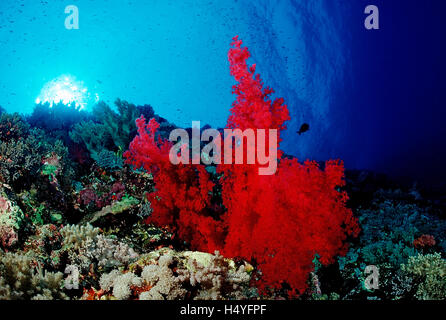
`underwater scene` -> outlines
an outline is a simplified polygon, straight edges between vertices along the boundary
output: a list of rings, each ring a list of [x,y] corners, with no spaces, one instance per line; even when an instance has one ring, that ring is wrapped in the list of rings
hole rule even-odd
[[[442,16],[446,6],[442,1],[219,0],[0,0],[0,300],[114,300],[337,301],[391,301],[446,300],[446,80],[446,31]],[[177,314],[212,316],[214,310],[186,305]],[[262,315],[263,307],[248,304],[239,314]]]

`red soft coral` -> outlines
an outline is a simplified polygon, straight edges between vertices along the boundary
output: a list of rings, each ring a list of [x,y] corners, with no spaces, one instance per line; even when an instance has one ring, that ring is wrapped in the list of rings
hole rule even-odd
[[[137,120],[138,133],[125,155],[127,162],[153,172],[156,191],[148,196],[154,211],[148,221],[161,225],[170,225],[176,228],[180,237],[190,242],[193,249],[209,251],[219,249],[227,256],[237,256],[256,262],[262,273],[260,289],[279,288],[282,283],[288,283],[293,289],[291,295],[302,293],[307,287],[308,277],[313,268],[312,261],[317,253],[322,264],[330,264],[336,255],[346,253],[345,241],[348,235],[356,236],[359,230],[356,220],[345,205],[347,194],[337,189],[345,184],[343,178],[344,171],[343,164],[338,161],[328,161],[322,170],[316,162],[308,161],[301,165],[296,159],[281,159],[276,174],[263,176],[258,174],[259,164],[249,165],[244,164],[218,165],[217,170],[221,175],[222,201],[227,211],[216,220],[209,207],[209,194],[214,186],[202,165],[171,165],[168,155],[171,144],[160,139],[155,140],[155,134],[158,124],[152,119],[147,126],[143,117]],[[281,98],[272,101],[269,97],[274,90],[264,87],[259,75],[255,75],[255,66],[248,67],[249,52],[236,37],[229,52],[230,70],[237,83],[232,89],[237,98],[232,107],[227,126],[233,129],[277,129],[279,133],[286,128],[284,123],[289,119],[288,109]],[[283,157],[279,149],[278,156]]]
[[[225,219],[228,226],[228,232],[223,253],[228,256],[239,256],[249,260],[255,259],[263,275],[260,288],[272,287],[277,288],[285,282],[301,293],[306,289],[308,276],[313,269],[312,261],[317,253],[320,257],[320,261],[325,265],[331,263],[336,255],[345,253],[346,247],[344,243],[348,235],[356,235],[359,230],[350,210],[345,207],[346,193],[336,191],[335,187],[344,183],[338,178],[343,169],[342,164],[337,162],[328,162],[324,171],[314,162],[308,161],[303,164],[298,163],[296,159],[282,159],[276,174],[272,176],[260,176],[248,170],[243,173],[239,168],[230,178],[223,181],[224,206],[228,208]],[[229,191],[235,188],[235,192]]]
[[[269,176],[258,175],[257,165],[219,165],[218,170],[223,173],[222,182],[223,205],[228,209],[223,219],[227,225],[227,234],[223,253],[228,256],[237,256],[256,261],[263,274],[261,288],[271,287],[278,288],[284,282],[288,283],[292,288],[301,293],[306,289],[308,276],[313,267],[312,262],[317,253],[320,257],[320,261],[324,264],[332,263],[334,256],[345,253],[346,248],[344,241],[348,235],[357,235],[358,226],[350,210],[345,207],[346,194],[336,189],[344,184],[342,162],[328,161],[322,171],[315,162],[308,161],[303,164],[298,163],[296,159],[281,159],[276,174]],[[280,98],[272,101],[269,97],[273,90],[269,88],[264,89],[259,75],[255,75],[255,66],[248,67],[247,60],[250,56],[247,49],[241,47],[242,42],[236,37],[229,52],[230,71],[238,83],[232,88],[237,97],[232,107],[227,126],[231,128],[250,129],[278,129],[278,133],[285,128],[284,122],[290,118],[287,107]],[[281,155],[280,149],[278,153],[280,159]]]
[[[154,223],[161,226],[169,226],[174,228],[180,237],[195,247],[212,252],[217,249],[218,234],[222,232],[221,224],[208,216],[208,208],[210,204],[210,195],[214,186],[203,165],[173,165],[168,158],[172,143],[159,137],[155,138],[159,124],[152,118],[147,125],[142,115],[136,122],[138,130],[138,134],[131,143],[128,151],[123,154],[127,163],[131,164],[136,168],[143,168],[152,173],[156,190],[147,195],[152,207],[152,213],[147,219],[146,223]]]
[[[235,37],[232,46],[234,47],[229,50],[228,58],[230,63],[230,73],[238,83],[234,85],[232,91],[236,96],[236,100],[233,104],[231,110],[227,123],[227,128],[238,128],[242,130],[249,129],[278,129],[279,131],[285,128],[284,122],[290,120],[289,111],[282,98],[278,98],[273,101],[269,97],[275,91],[268,87],[264,89],[262,80],[259,75],[255,75],[256,64],[247,67],[247,60],[251,55],[246,47],[242,48],[242,41]]]

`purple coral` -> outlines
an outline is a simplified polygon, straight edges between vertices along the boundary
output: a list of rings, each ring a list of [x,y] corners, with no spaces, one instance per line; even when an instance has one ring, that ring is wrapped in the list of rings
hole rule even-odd
[[[96,202],[98,199],[97,195],[95,193],[92,189],[85,189],[81,191],[80,192],[80,200],[84,205],[88,205],[93,202]]]

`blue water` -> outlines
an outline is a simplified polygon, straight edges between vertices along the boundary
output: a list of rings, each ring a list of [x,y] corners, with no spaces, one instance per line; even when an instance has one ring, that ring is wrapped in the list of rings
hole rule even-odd
[[[445,124],[445,48],[446,32],[441,20],[444,7],[440,1],[337,1],[329,0],[237,1],[147,0],[9,1],[1,0],[0,6],[0,104],[8,111],[30,112],[44,84],[63,74],[70,74],[82,81],[89,92],[110,104],[118,97],[136,104],[151,104],[159,114],[180,126],[190,126],[193,119],[217,127],[224,126],[233,99],[227,57],[230,41],[238,34],[250,51],[264,82],[276,90],[276,95],[284,97],[289,107],[292,118],[284,135],[283,149],[301,159],[343,158],[348,168],[364,168],[441,183],[446,177]],[[364,9],[367,4],[376,4],[380,9],[380,30],[368,31],[363,27]],[[80,30],[66,30],[64,7],[73,3],[80,9]],[[300,136],[295,133],[303,122],[310,123],[310,131]]]

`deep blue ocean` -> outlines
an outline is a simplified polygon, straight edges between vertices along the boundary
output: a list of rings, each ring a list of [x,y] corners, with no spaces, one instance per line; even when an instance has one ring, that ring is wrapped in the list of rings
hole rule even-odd
[[[92,100],[99,99],[111,104],[118,97],[138,105],[151,104],[157,113],[180,126],[190,126],[193,120],[216,127],[224,126],[233,100],[227,53],[233,36],[238,35],[249,49],[265,84],[275,89],[276,95],[285,98],[292,118],[284,135],[283,149],[301,159],[325,160],[331,158],[343,159],[347,168],[368,169],[436,184],[445,181],[446,175],[446,114],[444,102],[446,97],[446,61],[444,15],[445,4],[441,1],[325,0],[239,1],[187,0],[111,0],[107,1],[79,0],[0,0],[0,105],[10,112],[30,113],[47,82],[68,74],[83,84]],[[369,4],[377,5],[380,13],[380,30],[364,29],[364,8]],[[65,7],[71,3],[79,8],[79,30],[65,29]],[[308,123],[311,130],[299,136],[295,133],[303,123]]]

